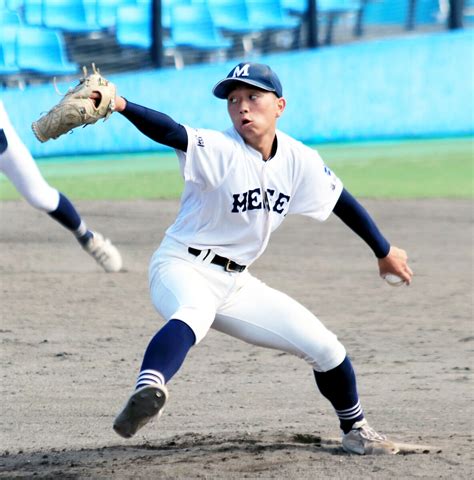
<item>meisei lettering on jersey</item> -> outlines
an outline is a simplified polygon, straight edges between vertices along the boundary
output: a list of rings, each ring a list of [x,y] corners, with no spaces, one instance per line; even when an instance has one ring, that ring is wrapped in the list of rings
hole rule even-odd
[[[262,195],[262,188],[256,188],[240,194],[233,194],[233,204],[231,212],[234,213],[241,212],[245,212],[248,210],[258,210],[263,209],[281,214],[283,214],[288,203],[291,197],[280,192],[276,197],[274,189],[267,188]],[[276,198],[272,205],[272,200],[275,196]]]

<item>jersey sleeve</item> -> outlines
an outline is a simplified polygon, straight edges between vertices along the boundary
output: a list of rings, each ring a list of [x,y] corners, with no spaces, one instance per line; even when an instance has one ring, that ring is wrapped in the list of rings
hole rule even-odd
[[[230,170],[231,164],[233,160],[235,149],[235,145],[233,140],[223,132],[205,129],[196,129],[185,126],[188,137],[188,146],[186,152],[176,150],[180,164],[181,173],[185,181],[194,182],[202,191],[210,191],[218,187],[223,182]]]
[[[298,177],[295,189],[288,213],[293,214],[300,214],[308,216],[320,221],[326,220],[331,213],[343,189],[343,185],[341,181],[325,164],[322,159],[316,151],[305,146],[301,158],[301,163],[298,170]]]

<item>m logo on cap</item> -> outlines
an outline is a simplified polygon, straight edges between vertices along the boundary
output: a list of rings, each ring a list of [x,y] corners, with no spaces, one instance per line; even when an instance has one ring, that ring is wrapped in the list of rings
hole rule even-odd
[[[232,77],[244,77],[249,76],[249,70],[250,64],[245,64],[241,67],[238,65],[234,70]]]

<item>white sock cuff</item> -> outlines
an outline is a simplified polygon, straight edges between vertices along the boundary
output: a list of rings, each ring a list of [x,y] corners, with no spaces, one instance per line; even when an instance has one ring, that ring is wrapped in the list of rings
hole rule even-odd
[[[359,400],[356,405],[350,408],[342,410],[336,410],[336,413],[338,417],[342,420],[350,420],[354,418],[356,418],[361,415],[363,411]]]
[[[78,238],[82,237],[83,236],[87,233],[87,227],[84,221],[82,219],[81,222],[78,228],[74,231],[74,235]]]
[[[156,384],[165,385],[165,380],[163,375],[159,372],[155,370],[149,369],[141,371],[139,375],[137,380],[136,387],[137,388],[147,385],[151,385]]]

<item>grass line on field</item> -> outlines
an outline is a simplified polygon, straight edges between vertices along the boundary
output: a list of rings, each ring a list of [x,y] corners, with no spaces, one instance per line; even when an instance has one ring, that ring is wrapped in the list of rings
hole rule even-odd
[[[346,187],[356,196],[382,198],[473,198],[473,138],[462,138],[341,144],[326,144],[315,146],[327,164],[343,181]],[[38,165],[48,182],[74,199],[126,199],[177,198],[181,194],[183,182],[179,172],[178,162],[174,152],[147,153],[74,157],[58,157],[39,160]],[[5,176],[0,175],[0,200],[20,198],[18,194]]]

